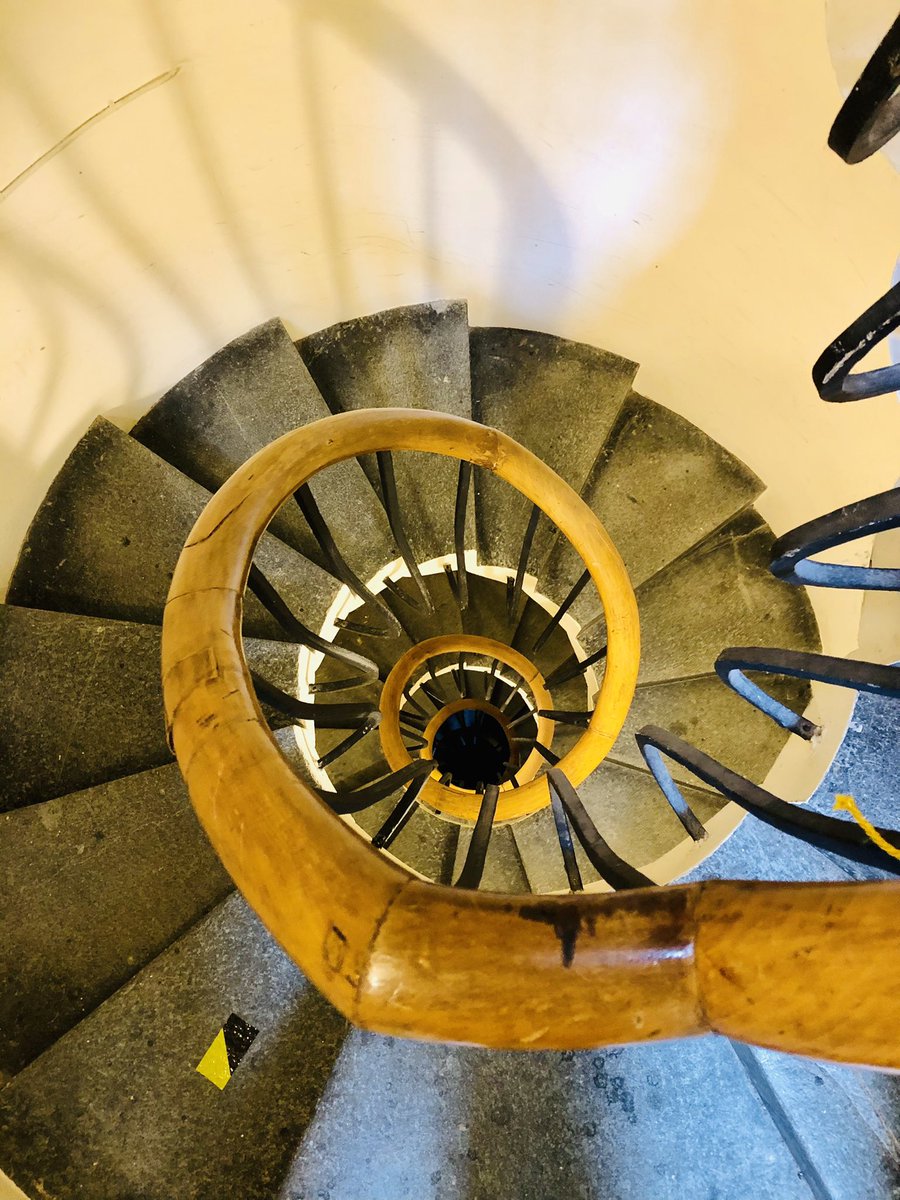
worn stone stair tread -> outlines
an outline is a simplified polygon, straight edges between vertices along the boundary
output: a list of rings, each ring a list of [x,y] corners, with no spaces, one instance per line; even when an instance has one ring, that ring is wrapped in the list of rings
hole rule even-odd
[[[602,522],[626,565],[633,587],[637,587],[753,503],[764,490],[763,482],[744,464],[691,422],[652,400],[632,391],[625,401],[581,495]],[[560,536],[539,573],[550,594],[562,600],[584,567],[569,543]],[[586,590],[572,608],[573,617],[582,621],[598,606],[593,588]]]
[[[752,508],[653,577],[637,591],[641,636],[640,684],[710,672],[719,653],[727,646],[770,646],[812,651],[821,649],[818,630],[810,602],[804,588],[787,587],[767,569],[775,534]],[[605,644],[605,629],[602,625],[595,631],[583,631],[580,641],[589,652]]]
[[[478,890],[511,894],[520,894],[529,890],[528,881],[513,833],[514,824],[505,824],[494,827],[486,855],[483,876]],[[452,877],[455,881],[463,868],[474,829],[474,824],[459,825],[459,834],[455,849],[455,858]]]
[[[545,676],[573,651],[566,632],[556,627],[538,652],[533,650],[533,642],[543,630],[551,614],[526,594],[520,602],[515,620],[509,621],[506,608],[506,584],[500,581],[474,574],[469,576],[469,604],[463,615],[463,627],[468,633],[491,637],[511,645],[537,666]]]
[[[224,1192],[249,1200],[271,1200],[297,1151],[343,1044],[348,1025],[299,972],[237,894],[228,899],[17,1076],[0,1095],[0,1163],[27,1194],[114,1200],[130,1197],[178,1196],[180,1200],[219,1200]],[[223,1091],[194,1069],[232,1012],[260,1032]]]
[[[638,364],[602,349],[541,332],[498,327],[474,327],[470,334],[473,415],[477,420],[501,430],[533,452],[580,493],[633,381]],[[498,566],[516,567],[531,509],[529,501],[486,470],[475,471],[478,549],[481,561]],[[542,517],[533,543],[532,563],[542,562],[555,536],[556,529]]]
[[[745,1063],[751,1078],[760,1080],[761,1092],[790,1125],[792,1137],[807,1165],[806,1177],[815,1174],[818,1183],[817,1194],[848,1200],[869,1200],[896,1195],[900,1174],[900,1147],[897,1136],[897,1113],[900,1106],[900,1081],[895,1074],[803,1058],[755,1047],[735,1047],[737,1053]]]
[[[216,491],[243,462],[269,443],[296,428],[331,414],[298,354],[295,345],[280,319],[271,319],[230,342],[170,389],[131,430],[134,438],[210,491]],[[341,552],[364,582],[384,564],[398,557],[383,510],[355,459],[338,464],[315,477],[309,485]],[[274,518],[269,529],[286,543],[325,570],[330,566],[297,505],[289,500]]]
[[[451,884],[459,831],[459,826],[440,817],[422,806],[418,806],[391,845],[388,852],[398,858],[402,864],[438,883]],[[377,833],[402,797],[402,790],[369,809],[356,815],[353,819],[370,837]]]
[[[209,843],[194,814],[177,764],[173,763],[0,815],[0,907],[4,914],[4,937],[0,941],[0,971],[7,982],[0,998],[0,1080],[15,1074],[130,978],[232,890],[233,884]]]
[[[471,416],[467,303],[463,301],[451,300],[405,306],[342,322],[302,338],[296,346],[331,412],[390,407],[438,411],[467,418]],[[439,455],[398,453],[393,456],[400,504],[406,532],[419,563],[453,550],[454,512],[458,463]],[[373,458],[360,460],[373,487],[381,494],[378,472]],[[474,544],[474,522],[470,522],[469,546]]]
[[[160,676],[160,627],[0,604],[0,677],[5,681],[0,697],[0,759],[5,764],[0,780],[0,811],[15,808],[60,796],[167,763],[173,758],[166,743]],[[296,673],[297,647],[287,643],[245,640],[249,665],[284,690],[292,691]],[[286,720],[266,711],[271,720]]]
[[[790,734],[741,698],[714,675],[638,687],[621,732],[610,753],[611,759],[646,768],[635,741],[635,734],[645,725],[653,724],[672,732],[754,782],[762,784]],[[804,681],[767,677],[763,684],[772,696],[796,711],[804,711],[810,700],[810,685]],[[665,760],[675,778],[697,784],[696,778],[684,768],[670,760]]]
[[[67,458],[33,520],[10,583],[7,599],[9,603],[145,623],[160,623],[174,567],[195,522],[210,498],[209,492],[103,418],[97,418]],[[263,535],[254,560],[300,619],[312,628],[320,624],[337,589],[336,580],[271,535]],[[287,636],[251,594],[244,605],[244,630],[249,636],[282,639]]]
[[[811,1191],[726,1040],[711,1037],[581,1052],[494,1052],[472,1047],[423,1044],[352,1031],[314,1119],[282,1185],[283,1196],[328,1196],[330,1200],[353,1200],[370,1196],[392,1200],[466,1196],[472,1200],[488,1200],[515,1195],[534,1200],[614,1200],[754,1200],[769,1196],[784,1200],[810,1200]],[[403,1153],[385,1154],[384,1146],[397,1146],[397,1130],[403,1130]]]
[[[380,594],[403,627],[412,645],[440,634],[456,634],[462,631],[462,616],[458,602],[452,591],[446,574],[443,570],[438,573],[424,573],[422,577],[433,607],[430,613],[425,607],[416,584],[407,577],[399,581],[404,592],[421,603],[421,608],[415,609],[384,590]]]

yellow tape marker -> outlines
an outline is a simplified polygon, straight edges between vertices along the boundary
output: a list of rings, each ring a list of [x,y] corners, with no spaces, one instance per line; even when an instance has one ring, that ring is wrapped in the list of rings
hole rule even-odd
[[[208,1079],[220,1089],[224,1089],[231,1077],[231,1069],[228,1058],[224,1029],[220,1029],[214,1040],[202,1058],[196,1069],[202,1075]]]
[[[258,1030],[233,1012],[218,1033],[198,1065],[196,1070],[221,1090],[226,1086],[257,1035]]]
[[[835,798],[833,809],[847,811],[857,822],[872,842],[893,858],[900,859],[900,849],[893,846],[880,834],[874,825],[863,815],[855,801],[851,796],[838,794]]]

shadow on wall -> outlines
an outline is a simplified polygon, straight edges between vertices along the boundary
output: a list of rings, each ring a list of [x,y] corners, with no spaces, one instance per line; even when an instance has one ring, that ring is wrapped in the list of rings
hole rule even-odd
[[[51,57],[33,61],[12,37],[3,60],[5,83],[43,153],[23,163],[0,196],[0,235],[17,313],[4,356],[20,359],[0,439],[0,465],[6,473],[8,532],[0,547],[0,573],[7,578],[30,517],[77,437],[100,411],[127,429],[164,389],[230,337],[275,314],[292,317],[295,334],[381,307],[457,293],[471,297],[475,318],[565,331],[575,315],[578,337],[702,202],[703,186],[684,187],[684,169],[696,184],[698,158],[681,135],[711,87],[704,71],[665,106],[666,88],[692,55],[667,62],[667,44],[690,45],[702,23],[702,0],[655,0],[641,16],[627,0],[610,0],[599,13],[587,2],[550,16],[540,1],[494,12],[469,2],[425,22],[416,8],[374,0],[269,0],[250,18],[227,9],[219,17],[162,0],[136,0],[121,24],[142,50],[131,57],[158,72],[92,114],[81,110],[83,89],[63,104]],[[71,38],[101,82],[112,75],[92,34],[60,22],[51,35],[54,54]],[[371,88],[371,111],[359,110],[359,74]],[[655,208],[656,222],[642,224],[644,208]],[[235,123],[245,110],[262,123]]]
[[[343,204],[335,161],[341,148],[328,140],[328,82],[319,75],[316,43],[323,28],[331,29],[359,50],[412,97],[420,113],[420,157],[418,178],[409,177],[409,190],[421,189],[422,248],[428,288],[440,295],[442,283],[438,268],[442,255],[440,156],[445,139],[457,139],[476,159],[493,186],[501,213],[494,285],[496,301],[502,307],[514,295],[525,310],[534,284],[566,285],[571,273],[573,247],[563,207],[540,167],[515,130],[450,61],[440,55],[379,0],[370,0],[363,8],[354,0],[287,0],[293,11],[299,77],[305,100],[321,221],[327,235],[340,307],[350,316],[359,295],[348,250],[354,240],[342,217]],[[473,212],[481,208],[477,195],[472,197]]]

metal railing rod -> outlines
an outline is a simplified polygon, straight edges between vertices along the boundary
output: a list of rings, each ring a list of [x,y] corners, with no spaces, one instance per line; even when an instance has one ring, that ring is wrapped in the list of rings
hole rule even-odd
[[[311,721],[322,728],[335,729],[355,728],[370,719],[373,714],[371,706],[367,704],[322,704],[299,700],[251,670],[251,678],[259,700],[295,721]]]
[[[681,792],[664,760],[663,755],[682,765],[697,778],[759,819],[782,832],[822,849],[859,863],[900,875],[900,861],[878,846],[856,822],[829,816],[784,801],[746,779],[675,735],[656,726],[646,726],[636,736],[638,746],[651,772],[664,792]],[[900,831],[879,828],[875,831],[889,846],[900,849]]]
[[[532,650],[535,653],[539,652],[590,580],[590,572],[586,569],[573,586],[556,613],[549,618],[543,629],[533,643]]]
[[[383,599],[372,593],[351,568],[341,554],[313,495],[309,483],[303,485],[294,493],[294,497],[316,540],[328,560],[333,574],[362,600],[375,606],[386,619],[390,628],[398,635],[401,631],[400,624]]]
[[[388,849],[408,822],[418,806],[418,797],[426,781],[427,776],[423,775],[409,784],[400,800],[388,816],[383,824],[372,838],[372,846],[378,849]]]
[[[460,460],[454,516],[454,544],[456,560],[457,582],[457,597],[460,610],[464,611],[468,606],[468,582],[465,555],[466,523],[468,499],[472,474],[472,464],[464,460]]]
[[[565,659],[544,681],[548,688],[558,687],[585,673],[591,667],[602,661],[607,656],[607,647],[603,647],[583,660],[578,660],[574,654]]]
[[[401,768],[364,787],[348,792],[334,792],[323,789],[313,789],[337,814],[348,815],[363,811],[386,798],[415,779],[427,777],[434,769],[436,764],[429,760],[420,759]]]
[[[379,726],[382,714],[378,711],[373,711],[361,726],[352,732],[330,751],[316,761],[320,769],[326,768],[346,753],[366,736]]]
[[[393,536],[410,576],[421,594],[427,612],[434,611],[431,598],[422,576],[414,553],[406,535],[397,488],[392,455],[389,451],[381,451],[376,454],[378,469],[385,509]]]
[[[557,790],[551,786],[550,790],[551,809],[570,890],[574,892],[583,890],[583,884],[575,853],[570,825]]]
[[[495,785],[490,785],[484,788],[482,801],[463,867],[454,887],[477,889],[482,879],[499,795],[499,788]]]
[[[295,641],[356,669],[359,674],[345,680],[334,681],[327,690],[338,690],[338,686],[348,688],[380,678],[376,662],[349,650],[338,646],[312,631],[294,616],[292,611],[258,566],[251,564],[248,579],[248,586],[266,610]]]
[[[524,580],[536,530],[541,514],[541,510],[535,503],[532,507],[526,527],[518,562],[511,598],[508,593],[507,613],[510,621],[514,619],[523,590]]]
[[[586,810],[576,790],[562,771],[554,767],[547,774],[551,790],[556,792],[588,859],[603,879],[615,890],[622,890],[654,886],[653,881],[618,855],[601,836]]]

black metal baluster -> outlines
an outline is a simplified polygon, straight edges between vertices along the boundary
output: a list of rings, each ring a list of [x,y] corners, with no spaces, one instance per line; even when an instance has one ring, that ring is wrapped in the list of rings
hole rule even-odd
[[[494,784],[485,788],[478,816],[462,870],[454,886],[465,888],[477,889],[482,879],[489,844],[493,829],[493,822],[499,795],[499,788]]]
[[[428,612],[434,611],[430,595],[422,577],[417,561],[406,535],[399,500],[392,456],[389,451],[380,451],[376,455],[384,505],[392,534],[409,573],[420,593]]]
[[[538,522],[541,515],[541,510],[537,505],[533,505],[524,536],[511,596],[508,600],[507,612],[510,621],[513,621],[522,593],[524,579]]]
[[[844,402],[868,398],[900,390],[900,364],[851,373],[851,369],[867,355],[873,346],[887,338],[900,326],[900,282],[882,296],[843,331],[820,356],[812,368],[812,378],[821,399],[832,402]]]
[[[428,715],[425,708],[418,703],[411,694],[411,684],[408,683],[403,690],[403,695],[408,704],[421,716],[427,719]]]
[[[382,598],[375,596],[358,577],[341,554],[322,515],[313,495],[309,483],[301,486],[294,494],[295,499],[315,538],[331,566],[332,573],[365,603],[370,603],[380,611],[395,634],[402,633],[401,626]]]
[[[532,648],[532,652],[536,653],[540,651],[548,639],[584,589],[591,577],[589,571],[585,570],[576,582],[557,611],[548,621],[544,628],[534,642]]]
[[[570,826],[563,805],[555,788],[551,786],[550,790],[551,809],[562,854],[569,887],[572,892],[583,891],[583,884],[575,853]]]
[[[350,678],[316,686],[310,690],[330,691],[353,687],[379,679],[377,663],[352,651],[336,645],[310,630],[296,618],[275,588],[255,564],[251,564],[248,580],[248,586],[266,610],[295,641],[356,669],[360,673]]]
[[[351,618],[336,618],[334,623],[337,628],[345,631],[363,636],[382,637],[389,637],[391,631],[380,626],[373,626],[366,623],[356,621]]]
[[[368,704],[322,704],[299,700],[274,685],[255,672],[251,672],[251,678],[259,700],[296,721],[311,721],[323,728],[336,729],[354,728],[372,718],[373,711]]]
[[[416,610],[421,611],[422,607],[420,600],[413,596],[411,596],[400,586],[399,582],[388,577],[383,580],[383,586],[384,590],[406,605]]]
[[[399,713],[399,719],[401,723],[411,726],[417,732],[423,732],[428,724],[427,719],[423,716],[401,710]]]
[[[548,688],[558,687],[583,674],[591,667],[604,659],[607,654],[607,647],[605,646],[583,660],[579,660],[573,655],[569,656],[546,678],[545,683]]]
[[[402,797],[372,839],[372,846],[377,849],[388,849],[407,823],[418,806],[418,797],[428,777],[424,775],[410,783]]]
[[[468,606],[468,584],[465,554],[466,521],[468,497],[472,473],[472,464],[466,461],[460,460],[454,519],[454,543],[457,567],[457,598],[460,610],[464,611]]]
[[[539,710],[538,715],[549,719],[557,723],[580,727],[587,728],[593,715],[591,712],[556,710]]]
[[[550,787],[557,794],[574,831],[592,865],[606,882],[615,890],[621,890],[654,886],[653,881],[617,855],[599,833],[584,807],[576,790],[562,771],[554,766],[547,774]]]
[[[666,730],[653,726],[646,726],[635,736],[638,746],[651,772],[668,799],[671,793],[681,797],[680,789],[662,758],[663,754],[683,766],[699,779],[727,798],[734,801],[754,816],[782,832],[822,849],[860,863],[900,875],[900,862],[874,843],[856,822],[828,816],[783,801]],[[876,831],[890,846],[900,849],[900,831],[880,828]]]
[[[419,759],[399,769],[368,785],[350,792],[334,792],[323,789],[313,789],[338,814],[347,815],[363,811],[384,799],[416,778],[429,776],[437,765],[431,760]]]
[[[380,725],[381,717],[381,712],[372,712],[363,724],[344,739],[330,751],[317,760],[318,767],[323,769],[329,766]]]

